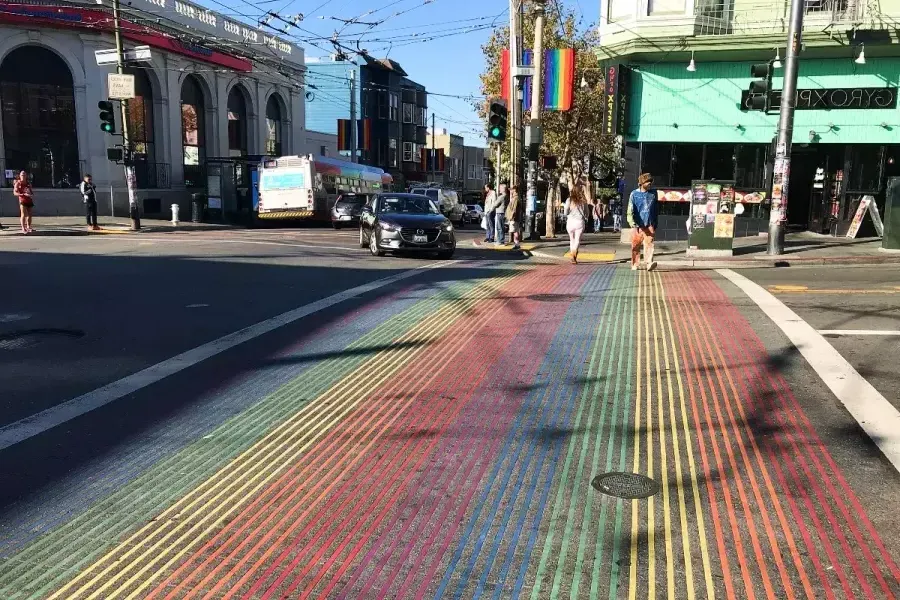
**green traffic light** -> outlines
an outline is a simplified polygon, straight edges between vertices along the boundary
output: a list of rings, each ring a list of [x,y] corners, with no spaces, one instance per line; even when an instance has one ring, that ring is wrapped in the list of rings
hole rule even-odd
[[[101,129],[105,132],[107,133],[111,133],[113,129],[112,125],[109,123],[102,123],[101,125]]]
[[[499,136],[501,132],[499,127],[493,127],[490,131],[491,138],[492,137],[499,137]]]

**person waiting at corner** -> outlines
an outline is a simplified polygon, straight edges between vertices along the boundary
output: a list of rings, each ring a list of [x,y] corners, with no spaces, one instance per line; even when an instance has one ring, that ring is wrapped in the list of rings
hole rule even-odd
[[[32,213],[34,205],[33,196],[33,188],[28,178],[28,174],[23,169],[15,181],[13,192],[18,199],[20,207],[20,222],[23,235],[33,233],[32,222]]]
[[[647,270],[652,272],[658,264],[653,259],[655,235],[658,221],[658,197],[656,191],[651,189],[653,181],[652,176],[648,173],[644,173],[639,176],[637,189],[631,192],[628,202],[627,213],[627,221],[633,230],[631,245],[632,260],[631,265],[631,270],[637,270],[640,263],[641,245],[643,247]]]

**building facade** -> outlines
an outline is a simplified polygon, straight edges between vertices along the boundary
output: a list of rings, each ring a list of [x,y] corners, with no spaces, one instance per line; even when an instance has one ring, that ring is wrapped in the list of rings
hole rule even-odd
[[[128,66],[126,72],[134,75],[136,97],[128,102],[128,120],[139,203],[145,215],[167,215],[172,202],[187,208],[192,192],[215,192],[208,189],[210,169],[229,174],[235,193],[228,196],[235,203],[246,199],[249,176],[242,157],[291,153],[300,148],[304,121],[302,48],[183,0],[172,3],[144,1],[122,9],[122,24],[125,49],[150,45],[152,60]],[[67,5],[49,10],[42,5],[4,3],[0,24],[0,90],[4,176],[24,169],[30,173],[35,189],[35,215],[81,214],[82,206],[75,188],[84,174],[91,173],[100,191],[101,213],[129,214],[123,167],[107,160],[107,149],[121,144],[121,137],[102,132],[98,102],[107,99],[107,76],[115,66],[98,66],[94,51],[115,48],[109,11],[95,4]],[[8,192],[1,194],[4,214],[15,211],[15,201]],[[116,132],[122,132],[121,113],[115,101]],[[2,181],[7,190],[11,183],[6,176]]]
[[[623,136],[626,188],[633,187],[640,172],[651,172],[664,197],[664,214],[687,215],[686,193],[694,179],[734,180],[739,196],[745,198],[745,224],[755,217],[763,229],[768,216],[783,70],[779,59],[784,59],[790,0],[736,0],[726,3],[703,0],[604,0],[601,6],[602,83],[606,86],[611,108],[602,122],[605,131]],[[794,227],[839,234],[845,231],[862,195],[872,194],[881,206],[888,177],[900,176],[900,109],[897,102],[900,73],[900,46],[892,32],[900,14],[900,0],[867,3],[845,0],[806,0],[792,148],[788,220]],[[771,112],[747,110],[752,63],[773,63]]]
[[[350,81],[352,76],[356,82],[354,91],[357,108],[357,118],[360,118],[360,67],[354,62],[337,55],[326,57],[310,57],[306,59],[306,74],[307,92],[305,101],[306,117],[306,129],[329,134],[338,134],[337,123],[339,119],[349,119],[351,106],[350,100]]]
[[[464,146],[464,164],[463,168],[465,176],[464,192],[467,199],[474,201],[480,200],[482,195],[484,186],[489,180],[490,167],[487,160],[487,152],[485,148],[474,146]]]
[[[425,175],[425,181],[438,183],[442,185],[459,191],[463,191],[465,178],[464,169],[464,137],[449,133],[448,129],[437,128],[433,130],[429,127],[425,149],[433,149],[442,150],[444,158],[443,169],[435,172],[429,170]]]
[[[334,157],[338,157],[340,154],[338,150],[338,136],[335,134],[324,133],[307,129],[304,133],[304,140],[305,144],[302,150],[298,154],[306,155]]]
[[[361,67],[362,118],[369,120],[371,129],[369,149],[362,151],[363,162],[383,169],[392,175],[395,187],[405,188],[408,182],[424,181],[427,170],[422,165],[421,156],[427,142],[427,119],[428,99],[425,87],[409,79],[407,74],[397,62],[389,59],[378,59],[366,56]]]

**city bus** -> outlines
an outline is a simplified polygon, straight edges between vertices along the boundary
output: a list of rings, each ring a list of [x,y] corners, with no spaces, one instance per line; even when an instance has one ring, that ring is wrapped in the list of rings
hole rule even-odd
[[[350,193],[368,195],[392,190],[393,178],[381,169],[328,157],[302,156],[289,156],[263,160],[258,172],[258,185],[254,200],[254,211],[259,219],[299,219],[325,222],[330,220],[330,212],[339,195]]]

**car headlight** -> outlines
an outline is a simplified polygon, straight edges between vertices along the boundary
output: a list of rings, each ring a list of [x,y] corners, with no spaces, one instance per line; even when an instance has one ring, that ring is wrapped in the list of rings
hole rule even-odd
[[[389,231],[394,232],[399,230],[399,228],[395,225],[394,224],[381,221],[379,221],[379,226],[385,231]]]
[[[454,230],[452,223],[448,222],[443,225],[443,230],[449,232]]]

